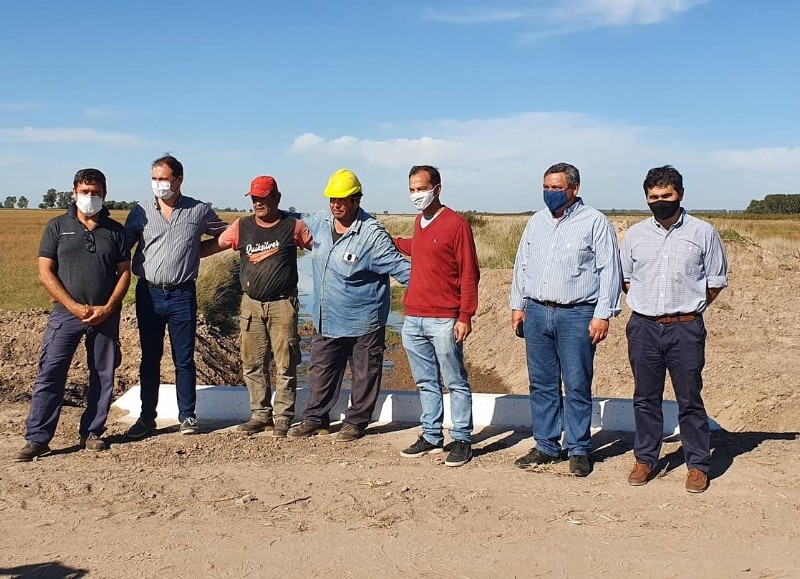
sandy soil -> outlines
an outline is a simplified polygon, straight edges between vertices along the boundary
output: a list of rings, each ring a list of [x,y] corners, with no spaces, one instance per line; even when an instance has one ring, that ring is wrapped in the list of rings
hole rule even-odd
[[[76,448],[78,407],[66,407],[50,456],[26,465],[0,460],[0,576],[45,577],[149,577],[376,576],[515,576],[800,577],[800,471],[799,306],[794,298],[800,259],[779,259],[750,245],[729,246],[731,284],[706,316],[709,333],[705,395],[709,412],[727,431],[713,434],[712,488],[700,496],[683,491],[685,471],[678,442],[664,445],[661,476],[643,488],[628,487],[625,478],[632,462],[631,437],[610,432],[595,435],[595,473],[583,480],[568,476],[564,463],[536,471],[520,471],[511,463],[530,448],[528,433],[485,428],[475,433],[475,459],[463,468],[445,468],[441,455],[406,460],[397,453],[418,434],[413,425],[374,425],[366,438],[345,447],[328,437],[297,441],[277,440],[265,434],[247,438],[216,425],[197,437],[181,437],[166,423],[159,436],[137,443],[124,442],[125,417],[114,415],[109,425],[110,451],[93,455]],[[510,271],[485,271],[481,281],[480,309],[466,350],[476,390],[525,392],[526,374],[522,341],[511,335],[506,304]],[[8,457],[21,447],[27,403],[46,313],[0,311],[0,457]],[[632,387],[624,337],[625,314],[613,322],[610,338],[597,351],[596,395],[629,397]],[[197,363],[202,383],[237,383],[236,342],[201,324]],[[135,319],[126,311],[122,338],[125,360],[119,374],[121,390],[136,382]],[[401,348],[389,352],[396,365],[385,377],[386,388],[410,387]],[[77,360],[71,372],[71,401],[80,404],[86,369]],[[165,364],[164,381],[172,381],[171,368]]]

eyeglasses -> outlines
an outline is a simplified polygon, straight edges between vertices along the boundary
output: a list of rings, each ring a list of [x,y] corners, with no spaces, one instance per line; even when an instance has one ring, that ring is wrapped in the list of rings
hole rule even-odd
[[[94,233],[88,230],[84,232],[82,237],[85,243],[86,250],[91,253],[95,253],[96,249]]]

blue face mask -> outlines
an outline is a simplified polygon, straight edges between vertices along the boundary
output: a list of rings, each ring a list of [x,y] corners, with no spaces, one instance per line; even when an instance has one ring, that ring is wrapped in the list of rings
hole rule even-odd
[[[567,204],[568,200],[565,190],[544,190],[543,195],[544,201],[551,213],[554,213]]]

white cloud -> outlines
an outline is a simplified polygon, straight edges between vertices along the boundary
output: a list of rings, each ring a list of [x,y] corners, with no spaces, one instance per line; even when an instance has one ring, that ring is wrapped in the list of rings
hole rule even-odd
[[[42,143],[95,143],[113,145],[136,145],[141,143],[141,139],[132,134],[99,131],[91,128],[44,128],[25,127],[17,129],[0,129],[0,137],[15,141]]]
[[[511,212],[539,208],[541,204],[541,175],[547,167],[557,162],[570,162],[580,169],[583,182],[582,193],[587,202],[599,208],[643,208],[642,182],[648,169],[667,164],[675,165],[683,174],[686,182],[688,207],[743,209],[751,199],[763,196],[763,169],[781,167],[783,171],[771,173],[769,185],[774,190],[791,190],[800,180],[800,149],[725,150],[699,142],[693,137],[685,141],[670,129],[620,124],[570,112],[529,112],[507,117],[462,120],[446,119],[423,122],[396,129],[390,138],[345,136],[325,138],[313,133],[306,133],[295,140],[289,151],[309,175],[329,172],[338,165],[353,168],[377,200],[380,209],[408,210],[407,201],[402,195],[408,168],[415,164],[434,164],[442,170],[445,195],[454,208]],[[298,178],[296,189],[316,190],[316,180],[301,184]]]
[[[522,37],[527,40],[597,28],[650,25],[663,22],[711,0],[544,0],[536,1],[528,0],[519,7],[486,9],[477,7],[463,7],[457,11],[447,12],[428,9],[425,15],[430,19],[451,24],[494,24],[506,22],[517,22],[527,27]]]
[[[790,148],[782,147],[774,148],[734,149],[720,149],[712,152],[712,159],[724,168],[743,169],[756,171],[777,170],[786,170],[787,168],[800,166],[800,147]]]

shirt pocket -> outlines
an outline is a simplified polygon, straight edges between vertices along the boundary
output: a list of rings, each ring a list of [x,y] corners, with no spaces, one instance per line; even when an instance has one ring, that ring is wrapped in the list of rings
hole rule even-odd
[[[369,268],[368,249],[365,245],[357,243],[348,243],[336,248],[331,257],[332,265],[336,272],[346,278],[352,277]]]
[[[687,277],[691,279],[699,279],[703,270],[703,258],[701,248],[697,245],[691,242],[683,240],[678,240],[674,248],[675,272],[678,277]]]
[[[578,277],[589,271],[593,271],[594,256],[594,252],[587,248],[575,249],[567,246],[560,254],[559,258],[567,274],[573,277]]]
[[[172,234],[176,242],[182,245],[190,245],[199,240],[203,228],[200,223],[192,221],[187,221],[187,222],[175,224],[172,228]]]

